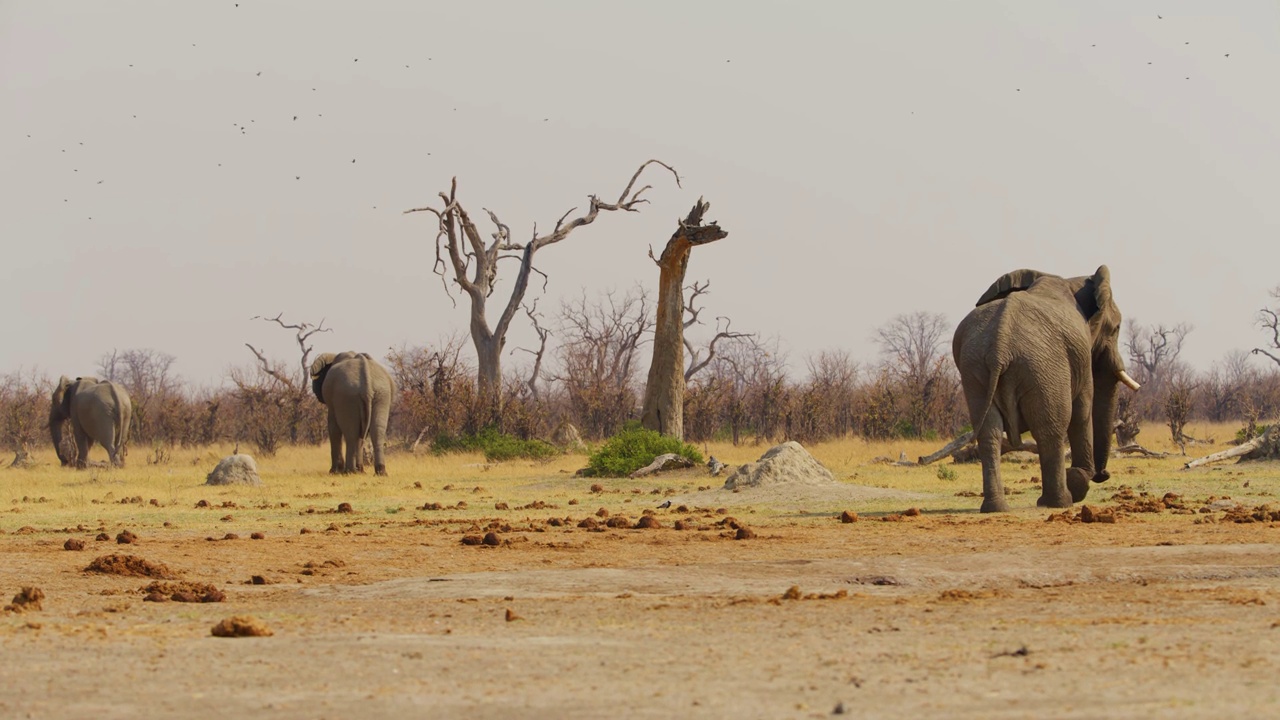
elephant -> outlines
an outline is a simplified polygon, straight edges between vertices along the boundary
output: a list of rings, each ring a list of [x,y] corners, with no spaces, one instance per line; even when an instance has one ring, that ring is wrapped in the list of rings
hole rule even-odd
[[[361,450],[364,439],[371,440],[376,475],[387,475],[384,457],[384,447],[391,405],[396,392],[395,384],[390,374],[368,354],[348,351],[337,354],[327,353],[318,356],[311,366],[312,389],[316,396],[328,409],[328,427],[331,449],[331,474],[346,474],[363,472]],[[346,444],[345,463],[342,450],[344,439]]]
[[[1008,511],[999,467],[1002,431],[1015,448],[1022,448],[1022,432],[1029,429],[1037,443],[1043,488],[1036,505],[1062,509],[1086,498],[1090,481],[1101,483],[1109,478],[1107,467],[1119,383],[1136,392],[1141,386],[1128,375],[1119,347],[1120,311],[1113,299],[1109,268],[1102,264],[1092,276],[1065,278],[1029,269],[1019,269],[998,278],[985,292],[954,332],[953,351],[978,446],[983,478],[982,513]],[[1070,445],[1071,466],[1065,467],[1063,445]]]
[[[133,403],[124,387],[112,381],[102,381],[92,377],[77,377],[74,381],[62,375],[52,394],[49,418],[49,427],[52,441],[61,464],[84,468],[87,464],[89,451],[95,441],[104,446],[114,467],[123,467],[125,462],[125,447],[128,440]],[[62,448],[63,426],[67,419],[71,421],[76,448],[75,457],[67,457]]]

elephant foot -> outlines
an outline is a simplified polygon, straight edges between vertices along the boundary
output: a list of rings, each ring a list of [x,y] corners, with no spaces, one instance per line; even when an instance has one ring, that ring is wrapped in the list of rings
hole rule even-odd
[[[1110,473],[1104,469],[1097,472],[1091,480],[1095,483],[1100,483],[1104,482],[1110,478]]]
[[[1089,489],[1090,474],[1087,470],[1076,467],[1070,467],[1066,472],[1066,483],[1071,495],[1072,502],[1080,502],[1084,500]],[[1093,479],[1097,481],[1096,475]]]
[[[345,474],[345,470],[340,467],[332,467],[329,472],[330,475],[341,475]]]
[[[375,467],[375,474],[378,476],[387,476],[387,472],[385,464],[376,464]]]
[[[1058,508],[1069,508],[1073,505],[1071,497],[1068,493],[1052,493],[1045,491],[1037,500],[1037,506],[1041,507]]]
[[[980,508],[980,513],[1008,512],[1009,509],[1007,501],[1002,497],[995,499],[985,498]]]

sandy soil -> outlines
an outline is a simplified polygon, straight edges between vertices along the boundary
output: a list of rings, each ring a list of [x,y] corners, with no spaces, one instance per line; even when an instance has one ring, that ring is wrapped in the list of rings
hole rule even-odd
[[[7,525],[0,542],[0,585],[5,601],[22,586],[38,585],[44,592],[41,611],[0,613],[0,717],[60,718],[225,717],[825,718],[840,710],[861,717],[1180,717],[1269,716],[1280,711],[1276,677],[1280,654],[1280,521],[1232,522],[1227,503],[1203,497],[1183,508],[1141,513],[1132,502],[1101,495],[1092,506],[1119,512],[1115,523],[1050,521],[1027,494],[1007,516],[978,516],[973,498],[845,485],[835,504],[864,497],[926,508],[920,515],[876,511],[842,523],[823,498],[801,497],[781,512],[750,493],[707,490],[671,495],[672,507],[657,509],[660,498],[608,494],[541,509],[394,513],[353,502],[352,513],[336,512],[339,490],[326,510],[256,515],[242,507],[213,534],[191,521],[161,523],[166,508],[147,508],[155,522],[135,522],[136,543],[118,544],[116,521],[73,528]],[[149,602],[142,597],[155,578],[85,572],[91,560],[115,552],[167,566],[177,583],[214,587],[226,596],[222,602]],[[224,618],[253,615],[274,633],[268,637],[214,638],[210,629]],[[636,521],[649,508],[659,528],[607,528],[597,508]],[[497,546],[462,543],[491,531]],[[64,550],[68,539],[83,540],[83,551]],[[594,530],[577,527],[587,517],[603,526]]]

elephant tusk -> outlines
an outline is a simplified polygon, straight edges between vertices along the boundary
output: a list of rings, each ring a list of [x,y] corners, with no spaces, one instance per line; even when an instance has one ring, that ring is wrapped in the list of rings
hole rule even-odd
[[[1117,373],[1117,379],[1125,385],[1135,392],[1140,389],[1141,385],[1136,381],[1124,370],[1119,370]]]

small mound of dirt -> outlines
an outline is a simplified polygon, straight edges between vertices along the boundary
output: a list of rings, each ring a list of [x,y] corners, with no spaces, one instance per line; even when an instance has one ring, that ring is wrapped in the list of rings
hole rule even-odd
[[[841,522],[846,524],[858,522],[858,515],[854,512],[846,510],[841,513],[840,518]]]
[[[226,618],[211,628],[211,634],[216,637],[260,637],[273,635],[273,631],[260,620],[252,616],[243,615]]]
[[[635,525],[635,529],[658,529],[662,527],[662,525],[654,515],[645,515],[639,519]]]
[[[483,544],[489,546],[497,546],[501,544],[501,541],[497,534],[493,532],[487,532],[482,539]]]
[[[609,511],[605,508],[601,507],[596,511],[595,515],[598,517],[605,518],[610,515]]]
[[[1116,523],[1119,517],[1115,509],[1107,508],[1095,508],[1089,505],[1082,505],[1078,512],[1074,513],[1069,509],[1059,513],[1051,514],[1046,518],[1046,522],[1085,523],[1095,523],[1112,524]]]
[[[261,532],[253,532],[250,536],[251,539],[258,540],[265,539],[265,534]]]
[[[624,516],[612,516],[606,520],[605,525],[610,528],[615,528],[628,529],[632,527],[631,522]]]
[[[254,457],[244,454],[235,454],[223,458],[211,472],[206,476],[206,485],[225,485],[236,484],[256,486],[260,485],[261,481]]]
[[[815,459],[797,442],[792,441],[772,447],[756,462],[740,466],[729,475],[722,487],[727,490],[784,483],[798,483],[816,485],[829,485],[835,482],[832,473]]]
[[[138,536],[129,530],[125,530],[116,535],[116,542],[119,544],[132,544],[138,541]]]
[[[239,540],[239,534],[229,532],[224,535],[223,540]]]
[[[737,540],[747,540],[756,538],[756,533],[749,528],[744,526],[737,529],[734,539]]]
[[[221,590],[210,584],[186,581],[173,582],[155,581],[140,590],[145,595],[144,600],[153,601],[171,600],[175,602],[190,602],[194,603],[223,602],[226,596]]]
[[[42,610],[42,601],[45,596],[43,591],[37,587],[31,586],[26,587],[22,587],[18,593],[13,597],[11,604],[4,606],[3,611],[19,613]]]
[[[70,551],[81,551],[85,549],[85,544],[82,540],[71,538],[64,543],[64,549]]]
[[[339,513],[352,513],[354,512],[353,508],[351,504],[347,502],[343,502],[338,505],[336,511]]]
[[[673,529],[680,531],[686,530],[691,528],[691,524],[687,523],[683,520],[676,520],[673,524]]]
[[[135,577],[149,577],[161,579],[175,579],[175,575],[168,567],[161,563],[155,563],[133,555],[110,554],[96,558],[85,568],[85,572],[96,572],[106,574]]]
[[[482,536],[476,535],[464,535],[461,539],[461,544],[471,546],[475,546],[483,544],[483,540]]]
[[[110,536],[106,533],[101,531],[95,538],[96,541],[110,541]]]
[[[495,504],[495,510],[509,510],[509,505],[505,502],[499,502]]]
[[[803,596],[799,586],[793,585],[782,595],[782,599],[789,600],[800,600]]]
[[[594,518],[588,517],[579,522],[577,526],[579,528],[592,530],[599,527],[599,523]]]

